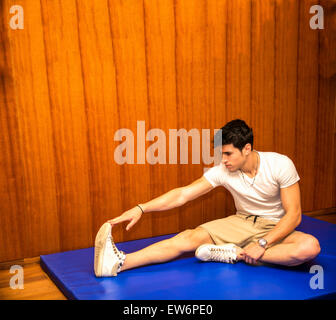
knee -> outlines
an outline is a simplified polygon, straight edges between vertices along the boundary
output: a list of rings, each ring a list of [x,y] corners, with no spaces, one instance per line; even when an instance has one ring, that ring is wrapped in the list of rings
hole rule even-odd
[[[298,244],[297,249],[295,253],[295,258],[301,263],[314,259],[320,252],[321,250],[319,242],[316,238],[312,236],[308,236]]]
[[[188,229],[180,233],[173,238],[172,239],[178,248],[183,252],[195,251],[201,241],[199,231],[198,229]]]

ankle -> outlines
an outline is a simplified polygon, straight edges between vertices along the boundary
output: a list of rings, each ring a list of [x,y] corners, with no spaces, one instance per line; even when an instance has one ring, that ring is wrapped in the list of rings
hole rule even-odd
[[[126,253],[125,253],[121,251],[122,254],[120,262],[120,265],[117,271],[118,273],[125,270],[126,269],[125,266],[126,257],[127,257]]]
[[[118,273],[122,272],[123,271],[127,270],[127,265],[125,265],[125,261],[124,263],[121,267]]]

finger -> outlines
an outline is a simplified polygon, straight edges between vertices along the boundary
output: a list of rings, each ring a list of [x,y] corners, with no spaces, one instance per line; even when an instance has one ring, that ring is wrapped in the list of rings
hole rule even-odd
[[[124,221],[127,221],[128,219],[120,217],[116,217],[118,218],[115,218],[111,220],[107,221],[110,223],[113,225],[113,224],[117,224]]]
[[[127,225],[126,230],[127,231],[128,231],[132,228],[136,221],[134,220],[133,220]]]
[[[112,225],[119,223],[119,220],[117,219],[114,219],[107,221]]]

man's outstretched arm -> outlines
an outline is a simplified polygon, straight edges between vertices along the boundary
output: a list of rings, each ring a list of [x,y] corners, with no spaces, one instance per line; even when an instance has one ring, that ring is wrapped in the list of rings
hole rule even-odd
[[[179,207],[190,201],[199,197],[205,194],[214,188],[208,181],[207,179],[202,176],[202,177],[196,180],[192,183],[186,186],[173,189],[166,193],[145,203],[139,204],[143,211],[144,212],[151,212],[169,210],[174,208]],[[137,206],[133,208],[123,213],[123,214],[116,218],[108,221],[113,225],[126,221],[130,221],[126,228],[128,230],[141,218],[142,212],[140,208]]]

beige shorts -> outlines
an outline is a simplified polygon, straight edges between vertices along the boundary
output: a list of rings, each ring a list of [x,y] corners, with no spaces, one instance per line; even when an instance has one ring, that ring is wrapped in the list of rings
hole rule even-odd
[[[273,229],[277,222],[268,219],[252,216],[248,216],[240,214],[236,214],[224,218],[211,221],[203,224],[199,226],[206,230],[210,235],[212,239],[216,245],[228,243],[233,243],[242,248],[252,242],[256,242],[257,240],[262,238]]]

